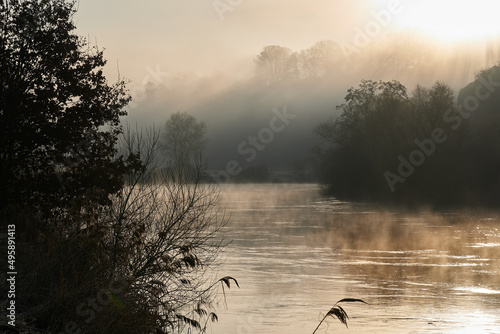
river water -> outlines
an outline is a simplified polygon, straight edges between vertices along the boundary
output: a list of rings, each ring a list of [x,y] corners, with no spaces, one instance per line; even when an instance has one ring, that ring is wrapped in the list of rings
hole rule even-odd
[[[219,322],[212,325],[212,332],[220,334],[279,334],[312,333],[323,316],[337,300],[347,297],[364,299],[369,305],[351,303],[343,305],[349,316],[348,329],[336,319],[330,319],[320,327],[317,333],[500,333],[500,214],[488,212],[456,211],[400,213],[361,203],[344,202],[320,196],[317,185],[266,185],[223,185],[221,195],[222,203],[230,219],[224,233],[231,242],[225,253],[225,262],[216,270],[219,277],[229,275],[237,279],[241,288],[232,287],[218,305]]]

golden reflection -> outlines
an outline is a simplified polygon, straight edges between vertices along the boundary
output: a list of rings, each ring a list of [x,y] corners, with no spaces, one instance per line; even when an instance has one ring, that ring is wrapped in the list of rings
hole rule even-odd
[[[482,313],[487,321],[478,326],[483,332],[497,322],[491,314],[500,308],[500,214],[493,213],[461,211],[409,213],[383,209],[360,203],[348,203],[321,197],[316,185],[231,185],[222,187],[222,200],[231,218],[228,238],[232,238],[229,260],[232,270],[237,270],[246,279],[258,304],[273,294],[277,294],[276,302],[279,307],[266,309],[266,316],[279,312],[292,316],[305,317],[303,309],[330,303],[330,299],[345,297],[362,298],[374,306],[360,315],[359,321],[366,325],[357,332],[370,333],[373,328],[381,328],[390,324],[398,328],[438,329],[442,332],[454,333],[465,328],[471,333],[470,329],[483,320]]]
[[[498,333],[499,327],[494,325],[485,327],[485,324],[491,323],[495,321],[495,318],[490,315],[484,313],[480,311],[474,311],[461,314],[455,314],[454,318],[461,321],[461,325],[451,331],[446,332],[448,333],[461,334],[468,334],[491,333]]]

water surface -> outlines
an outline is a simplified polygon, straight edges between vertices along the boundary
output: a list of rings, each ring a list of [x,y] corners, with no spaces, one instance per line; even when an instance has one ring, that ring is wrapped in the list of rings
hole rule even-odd
[[[337,300],[347,297],[363,299],[371,305],[347,304],[345,308],[350,317],[348,329],[334,318],[321,327],[318,333],[500,333],[500,215],[495,213],[464,211],[405,213],[393,212],[367,204],[344,202],[320,196],[316,185],[225,185],[222,189],[222,203],[231,218],[225,232],[232,242],[227,248],[225,263],[217,269],[219,276],[231,275],[240,282],[241,289],[231,289],[227,294],[227,309],[220,305],[219,322],[212,327],[213,333],[230,334],[256,333],[273,334],[312,333],[321,318]]]

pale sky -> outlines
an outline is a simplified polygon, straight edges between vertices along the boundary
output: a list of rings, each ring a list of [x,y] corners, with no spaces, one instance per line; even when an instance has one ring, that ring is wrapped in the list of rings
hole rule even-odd
[[[105,56],[114,69],[118,58],[122,75],[135,80],[140,80],[147,66],[153,67],[158,64],[162,70],[174,72],[188,70],[201,74],[207,74],[215,70],[239,71],[239,66],[244,66],[267,45],[279,45],[288,47],[294,51],[306,48],[323,39],[330,39],[338,42],[353,40],[356,26],[361,26],[369,19],[370,11],[381,7],[380,1],[366,0],[221,0],[220,3],[235,3],[233,10],[224,12],[221,19],[214,7],[214,0],[145,0],[141,1],[121,0],[81,0],[76,18],[79,35],[90,36],[92,43],[96,40],[99,46],[106,48]],[[250,70],[242,67],[242,71]]]
[[[373,14],[396,8],[390,18],[382,17],[389,24],[379,23],[380,32],[376,31],[371,39],[375,40],[386,33],[412,27],[446,42],[466,38],[476,39],[500,32],[500,25],[495,17],[500,10],[500,0],[457,1],[453,0],[141,0],[81,0],[76,18],[77,34],[89,36],[91,41],[106,49],[105,57],[109,62],[106,72],[111,82],[116,79],[118,60],[121,76],[140,83],[148,74],[147,68],[158,68],[162,71],[172,73],[183,71],[191,71],[199,75],[208,75],[218,70],[225,71],[235,77],[246,77],[253,69],[252,59],[267,45],[281,45],[296,51],[307,48],[321,40],[330,39],[339,43],[352,44],[358,31],[378,21]],[[229,9],[219,15],[215,7],[216,3]]]

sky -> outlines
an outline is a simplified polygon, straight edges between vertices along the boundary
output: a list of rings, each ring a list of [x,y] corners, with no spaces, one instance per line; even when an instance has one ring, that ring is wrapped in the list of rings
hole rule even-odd
[[[380,32],[374,31],[373,40],[387,33],[411,27],[445,41],[484,37],[489,34],[500,33],[500,26],[495,16],[500,8],[499,2],[492,0],[459,1],[435,0],[233,0],[146,0],[142,1],[122,0],[83,0],[78,3],[79,10],[76,16],[77,32],[106,49],[106,56],[109,61],[108,72],[116,75],[117,61],[122,75],[134,81],[141,80],[147,73],[146,68],[158,66],[163,70],[171,72],[190,71],[203,75],[220,70],[229,72],[236,76],[244,76],[253,70],[251,59],[266,45],[282,45],[294,50],[304,49],[318,41],[328,39],[341,43],[352,44],[359,30],[364,31],[369,23],[382,22]],[[382,15],[382,21],[376,21],[374,13],[390,12],[390,17]]]
[[[131,79],[141,80],[146,67],[160,65],[161,68],[172,72],[189,70],[199,74],[207,74],[219,70],[229,71],[234,74],[239,71],[244,75],[251,70],[251,60],[265,45],[283,45],[295,50],[305,48],[322,39],[330,39],[337,40],[349,38],[354,31],[345,27],[353,26],[366,16],[367,1],[338,0],[334,1],[320,0],[299,1],[295,0],[252,0],[230,1],[238,5],[230,6],[228,0],[218,1],[229,6],[217,11],[218,2],[211,0],[151,0],[141,1],[119,0],[84,0],[79,3],[79,9],[76,20],[79,34],[90,37],[92,42],[97,41],[98,45],[106,48],[106,55],[110,63],[119,61],[121,73]]]

